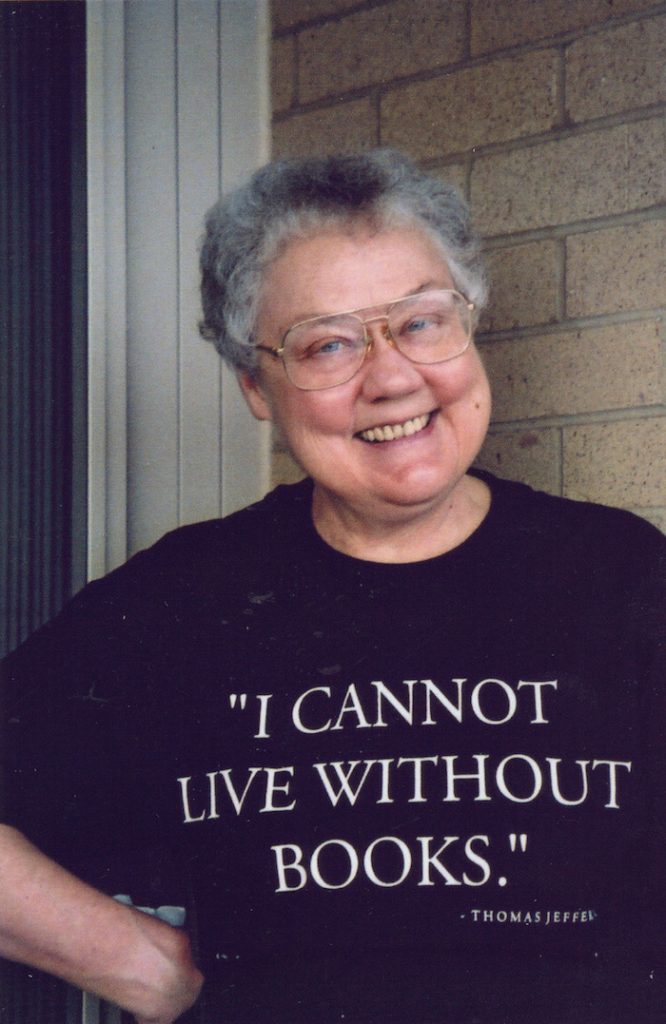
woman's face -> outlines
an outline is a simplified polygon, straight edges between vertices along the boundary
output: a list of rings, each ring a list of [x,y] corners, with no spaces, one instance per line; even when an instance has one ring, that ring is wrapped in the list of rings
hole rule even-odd
[[[240,382],[254,416],[274,421],[296,461],[316,483],[316,501],[369,520],[396,521],[425,512],[448,500],[477,454],[487,430],[490,407],[489,386],[475,346],[450,362],[418,366],[399,353],[382,334],[380,321],[370,326],[374,344],[358,373],[346,383],[321,391],[300,391],[288,379],[280,361],[261,352],[256,377],[241,375]],[[454,288],[447,264],[433,241],[417,228],[375,230],[362,226],[353,231],[332,229],[290,243],[267,269],[261,294],[256,339],[262,345],[279,346],[288,327],[317,315],[374,307],[382,314],[389,303],[427,288]],[[427,424],[408,436],[373,442],[363,435],[373,428],[406,424],[409,420]]]

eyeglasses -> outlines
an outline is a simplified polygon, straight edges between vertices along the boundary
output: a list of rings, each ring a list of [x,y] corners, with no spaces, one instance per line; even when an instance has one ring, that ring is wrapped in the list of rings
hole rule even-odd
[[[322,390],[346,383],[359,371],[373,345],[373,339],[368,330],[368,324],[385,320],[383,332],[386,340],[412,363],[427,365],[445,362],[456,358],[466,351],[471,342],[474,305],[456,290],[436,289],[405,297],[389,304],[384,314],[367,317],[358,315],[377,308],[368,307],[338,314],[314,317],[295,324],[286,331],[279,348],[258,344],[255,348],[281,360],[289,380],[300,390]]]

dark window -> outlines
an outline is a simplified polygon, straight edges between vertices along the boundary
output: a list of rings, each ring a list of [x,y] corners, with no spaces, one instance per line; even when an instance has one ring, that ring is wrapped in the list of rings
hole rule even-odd
[[[85,3],[71,2],[0,2],[0,654],[8,651],[51,616],[84,581],[86,550],[86,310]]]

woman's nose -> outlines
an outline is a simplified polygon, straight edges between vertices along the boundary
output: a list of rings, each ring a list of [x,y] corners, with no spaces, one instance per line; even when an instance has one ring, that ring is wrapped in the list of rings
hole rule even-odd
[[[364,392],[371,401],[386,397],[393,397],[417,389],[422,383],[422,378],[417,365],[413,363],[398,350],[391,336],[387,320],[377,320],[365,325],[370,345],[362,371],[364,376],[363,385]]]

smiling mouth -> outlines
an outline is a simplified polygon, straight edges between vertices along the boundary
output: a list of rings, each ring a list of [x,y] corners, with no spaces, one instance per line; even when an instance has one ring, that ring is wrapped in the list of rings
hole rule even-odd
[[[429,423],[434,413],[428,413],[405,421],[400,423],[375,427],[359,432],[358,437],[369,443],[381,443],[415,435],[424,429]]]

